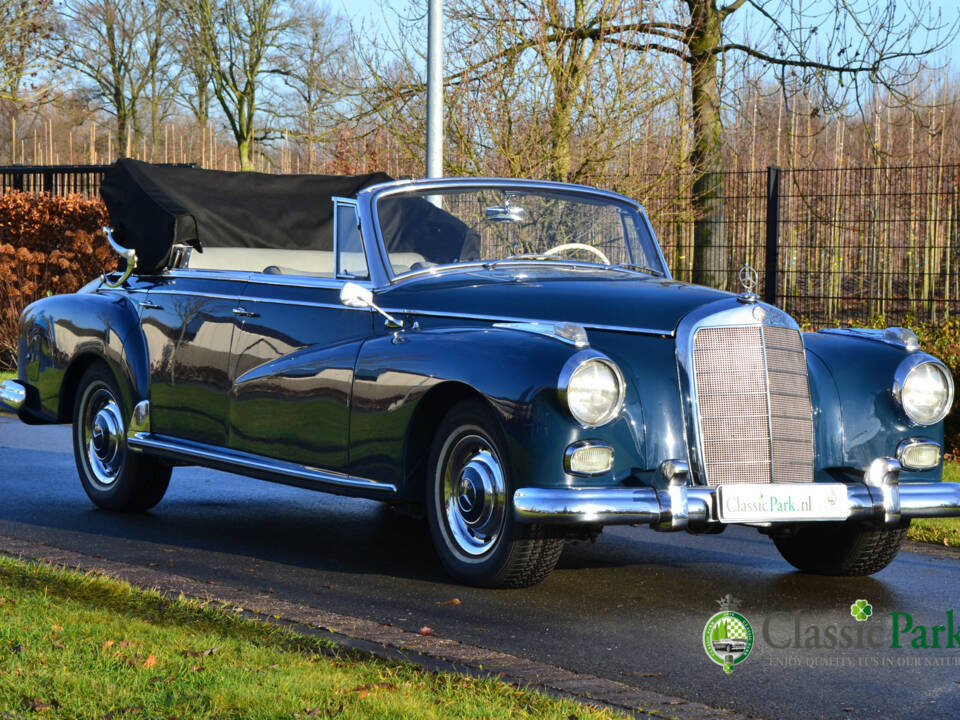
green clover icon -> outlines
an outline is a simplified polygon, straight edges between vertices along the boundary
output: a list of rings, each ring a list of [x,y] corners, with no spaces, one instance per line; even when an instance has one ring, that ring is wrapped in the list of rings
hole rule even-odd
[[[868,620],[872,615],[872,606],[864,599],[858,599],[850,607],[850,614],[855,620],[859,622]]]

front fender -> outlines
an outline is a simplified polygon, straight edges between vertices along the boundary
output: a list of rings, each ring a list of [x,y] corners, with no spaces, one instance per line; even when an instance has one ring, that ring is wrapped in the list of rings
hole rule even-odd
[[[822,394],[814,403],[823,419],[824,431],[835,436],[827,442],[818,430],[818,449],[829,448],[818,460],[818,466],[861,473],[878,457],[894,457],[899,443],[911,437],[926,437],[943,445],[943,422],[927,427],[916,426],[909,421],[894,397],[892,390],[894,375],[898,365],[912,352],[903,348],[864,338],[823,333],[805,333],[804,343],[809,355],[819,361],[820,366],[810,363],[812,390],[819,388]],[[901,480],[935,480],[940,478],[941,466],[927,471],[905,471],[901,473]]]
[[[580,427],[561,407],[556,385],[563,365],[579,348],[555,339],[509,329],[468,327],[415,331],[380,337],[365,342],[358,356],[351,403],[350,440],[351,474],[403,486],[404,447],[419,407],[430,394],[432,401],[448,387],[450,396],[446,408],[455,404],[465,391],[484,398],[497,417],[508,442],[510,468],[516,486],[545,486],[570,485],[575,479],[563,473],[563,450],[575,440],[600,437],[627,447],[636,441],[625,416],[602,428],[591,430]],[[630,475],[629,452],[623,452],[624,466],[608,476],[590,479],[590,485],[617,483],[617,475]]]
[[[103,359],[116,375],[124,404],[128,408],[148,395],[148,367],[146,349],[140,328],[137,307],[124,293],[90,293],[81,293],[44,298],[29,305],[22,314],[18,344],[18,372],[20,379],[28,385],[29,409],[35,420],[50,422],[69,422],[69,408],[79,366],[95,358]]]

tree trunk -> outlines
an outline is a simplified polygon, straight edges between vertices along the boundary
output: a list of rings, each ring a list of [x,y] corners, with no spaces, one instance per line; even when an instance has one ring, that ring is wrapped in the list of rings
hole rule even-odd
[[[694,175],[692,203],[695,214],[693,282],[722,289],[726,287],[728,276],[728,253],[723,225],[722,126],[719,105],[717,58],[713,51],[721,42],[721,16],[713,0],[691,3],[691,21],[689,42],[693,115],[693,149],[691,157]]]
[[[253,171],[254,167],[252,155],[253,145],[252,133],[237,139],[237,148],[241,171]]]
[[[119,157],[125,154],[128,142],[129,130],[130,121],[125,109],[121,106],[116,108],[117,138],[118,138],[117,151],[117,156]],[[113,160],[108,158],[108,162]]]

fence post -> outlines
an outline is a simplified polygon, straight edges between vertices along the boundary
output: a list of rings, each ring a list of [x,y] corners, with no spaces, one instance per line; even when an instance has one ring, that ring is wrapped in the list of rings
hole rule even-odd
[[[770,165],[767,169],[766,218],[766,231],[764,301],[775,306],[777,299],[780,202],[780,189],[781,167]]]

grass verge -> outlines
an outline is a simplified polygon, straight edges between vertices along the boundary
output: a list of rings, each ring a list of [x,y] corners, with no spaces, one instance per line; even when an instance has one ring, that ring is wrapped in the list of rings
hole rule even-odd
[[[916,541],[954,547],[960,547],[960,518],[932,518],[914,520],[908,532],[908,539]],[[943,481],[960,482],[960,463],[950,462],[944,462]]]
[[[411,664],[374,659],[354,653],[335,651],[333,646],[321,640],[238,616],[236,610],[168,597],[94,574],[83,574],[0,556],[0,717],[94,718],[297,718],[320,717],[355,718],[609,718],[612,714],[515,688],[499,681],[424,671]]]

